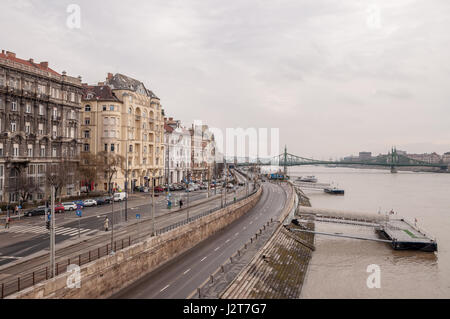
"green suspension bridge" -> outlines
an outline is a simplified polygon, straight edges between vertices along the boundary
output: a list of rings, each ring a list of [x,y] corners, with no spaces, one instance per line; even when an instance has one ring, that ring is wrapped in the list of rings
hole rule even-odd
[[[393,174],[397,172],[396,167],[418,167],[437,168],[441,170],[448,170],[448,164],[440,163],[428,163],[410,158],[402,154],[398,154],[396,149],[392,148],[390,152],[386,155],[381,155],[365,161],[364,160],[346,161],[333,161],[315,160],[295,155],[288,153],[287,148],[286,147],[284,153],[270,158],[262,159],[258,159],[253,163],[247,160],[246,162],[239,162],[235,161],[238,166],[264,165],[269,166],[277,166],[284,167],[285,174],[287,171],[287,167],[295,166],[316,165],[349,166],[367,166],[390,167]]]

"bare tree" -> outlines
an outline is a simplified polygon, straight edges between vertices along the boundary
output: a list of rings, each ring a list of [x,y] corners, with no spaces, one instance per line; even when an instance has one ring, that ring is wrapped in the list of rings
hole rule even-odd
[[[113,177],[120,171],[124,172],[125,161],[125,157],[116,153],[108,152],[100,152],[98,155],[98,168],[99,172],[103,173],[108,183],[108,192],[111,193],[112,189],[111,185]]]
[[[78,169],[78,165],[77,162],[66,160],[64,160],[59,163],[52,163],[47,166],[46,174],[46,178],[47,182],[50,186],[54,186],[55,190],[55,197],[57,198],[61,196],[61,192],[64,186],[77,183],[77,179],[75,174]]]
[[[98,180],[99,171],[103,165],[101,160],[99,156],[91,153],[82,153],[81,158],[80,165],[78,171],[80,180],[85,184],[88,184],[87,191],[89,193],[91,184],[95,185]]]

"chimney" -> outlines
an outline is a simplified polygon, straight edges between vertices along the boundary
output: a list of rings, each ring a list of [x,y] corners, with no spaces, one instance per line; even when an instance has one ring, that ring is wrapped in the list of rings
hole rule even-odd
[[[6,54],[5,53],[5,50],[2,50],[2,55]]]
[[[16,56],[16,54],[14,52],[6,51],[6,56],[8,57],[15,58]]]
[[[48,62],[40,62],[40,65],[44,68],[48,68]]]
[[[169,121],[172,122],[173,122],[173,117],[169,117]]]
[[[67,74],[66,70],[65,72],[64,70],[62,73],[63,76],[66,76]]]
[[[107,81],[108,80],[112,79],[113,75],[112,73],[108,73],[107,77]]]
[[[35,61],[31,58],[30,57],[29,62],[33,64],[34,62]]]

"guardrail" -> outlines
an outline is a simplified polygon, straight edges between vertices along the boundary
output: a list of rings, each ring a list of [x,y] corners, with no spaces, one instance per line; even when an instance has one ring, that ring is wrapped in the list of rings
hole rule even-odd
[[[121,250],[142,241],[151,236],[151,231],[133,238],[129,236],[114,241],[112,250],[111,244],[107,244],[76,256],[67,258],[67,260],[61,260],[56,263],[55,277],[67,270],[67,266],[75,264],[81,266],[101,258],[110,254],[111,252]],[[51,274],[48,263],[38,265],[34,271],[16,277],[16,278],[5,281],[0,284],[0,299],[1,299],[49,279]],[[247,198],[255,194],[259,190],[257,188],[247,195],[242,196],[234,201],[213,208],[191,217],[165,227],[155,230],[155,236],[157,236],[192,222]]]

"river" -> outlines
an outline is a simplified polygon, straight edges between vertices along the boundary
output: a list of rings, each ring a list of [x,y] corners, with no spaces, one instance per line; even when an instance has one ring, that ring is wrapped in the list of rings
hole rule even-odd
[[[432,253],[413,251],[394,251],[390,245],[385,243],[347,239],[316,235],[316,250],[313,254],[303,288],[301,298],[450,298],[450,174],[402,172],[393,175],[387,170],[317,167],[296,167],[290,169],[289,173],[292,179],[298,176],[315,175],[319,182],[335,183],[346,191],[344,196],[329,195],[317,190],[305,190],[311,201],[312,207],[366,212],[371,213],[384,213],[393,209],[397,215],[413,220],[417,218],[419,227],[426,230],[437,239],[438,252]],[[316,231],[335,232],[376,237],[373,228],[358,226],[340,225],[316,222]],[[367,281],[370,274],[367,270],[368,265],[378,265],[380,270],[380,288],[368,288]]]

